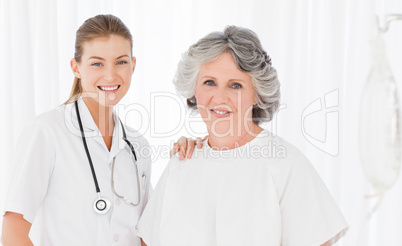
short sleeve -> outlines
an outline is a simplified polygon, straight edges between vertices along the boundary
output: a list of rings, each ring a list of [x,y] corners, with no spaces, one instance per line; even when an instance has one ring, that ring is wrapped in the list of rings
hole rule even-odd
[[[17,142],[13,166],[11,169],[13,171],[8,190],[4,212],[15,212],[23,215],[28,222],[33,223],[36,214],[41,206],[47,191],[50,178],[54,167],[55,157],[55,150],[46,127],[37,121],[33,121],[20,135]]]
[[[163,203],[165,195],[165,191],[169,175],[169,164],[165,169],[156,186],[152,193],[152,194],[142,215],[136,227],[137,235],[142,238],[145,243],[149,246],[159,246],[160,244],[159,240],[161,219],[163,210]],[[175,156],[171,158],[176,158]]]
[[[282,223],[282,246],[317,246],[323,244],[328,241],[329,245],[333,245],[338,239],[344,235],[348,228],[348,226],[340,210],[323,182],[314,168],[307,159],[301,153],[296,156],[290,157],[288,161],[288,168],[285,172],[278,176],[283,178],[284,182],[278,181],[278,185],[280,187],[280,204]]]

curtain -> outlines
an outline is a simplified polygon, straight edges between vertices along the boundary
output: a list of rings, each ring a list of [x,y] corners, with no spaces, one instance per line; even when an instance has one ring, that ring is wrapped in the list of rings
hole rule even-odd
[[[121,18],[131,30],[134,38],[133,52],[137,59],[137,65],[129,92],[116,109],[121,118],[128,124],[143,133],[153,147],[153,169],[152,184],[156,184],[168,161],[168,154],[173,142],[181,136],[203,137],[207,132],[199,117],[189,114],[185,108],[183,99],[176,95],[172,82],[181,53],[200,38],[212,31],[222,31],[226,25],[237,25],[250,28],[258,34],[279,75],[282,97],[280,110],[272,122],[262,125],[300,148],[311,161],[328,187],[349,223],[350,230],[338,245],[402,245],[402,182],[400,178],[386,194],[383,202],[370,219],[365,218],[375,203],[375,199],[365,200],[364,195],[372,193],[370,184],[363,174],[360,162],[358,136],[360,95],[371,65],[369,40],[373,39],[376,30],[374,16],[402,12],[401,0],[285,0],[281,1],[267,0],[210,0],[196,1],[174,0],[169,1],[91,0],[80,1],[44,0],[0,0],[0,68],[1,102],[4,112],[0,122],[3,135],[0,139],[2,160],[0,166],[0,205],[4,204],[13,156],[24,150],[14,150],[16,141],[23,141],[23,136],[18,138],[20,131],[30,119],[63,103],[69,96],[73,79],[69,64],[74,52],[75,31],[85,19],[101,13],[111,13]],[[394,22],[385,36],[388,58],[398,85],[402,82],[402,73],[400,57],[402,53],[402,22]]]

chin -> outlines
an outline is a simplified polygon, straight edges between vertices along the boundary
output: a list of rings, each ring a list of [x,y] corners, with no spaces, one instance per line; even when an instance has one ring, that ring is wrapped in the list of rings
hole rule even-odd
[[[98,103],[100,103],[98,104],[104,107],[112,107],[118,104],[120,100],[121,99],[117,96],[114,96],[114,99],[112,100],[108,98],[103,97],[99,97]]]
[[[216,137],[230,137],[234,136],[235,133],[233,124],[230,124],[230,122],[220,122],[216,124],[210,124],[209,130],[209,134],[210,134]]]

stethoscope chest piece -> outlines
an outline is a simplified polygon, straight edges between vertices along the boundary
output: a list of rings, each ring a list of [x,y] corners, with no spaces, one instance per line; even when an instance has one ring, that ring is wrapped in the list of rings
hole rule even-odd
[[[94,202],[94,206],[93,207],[95,212],[99,214],[105,214],[109,211],[111,207],[111,203],[107,198],[99,196]]]

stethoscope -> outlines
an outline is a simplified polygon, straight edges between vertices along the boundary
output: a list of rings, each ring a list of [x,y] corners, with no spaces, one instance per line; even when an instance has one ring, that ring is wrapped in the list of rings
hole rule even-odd
[[[84,146],[89,163],[94,181],[96,190],[98,197],[94,202],[93,207],[94,211],[99,214],[105,214],[111,209],[111,204],[110,200],[105,197],[101,196],[101,194],[94,168],[90,154],[87,145],[79,112],[77,100],[75,102],[76,113],[79,125]],[[123,140],[127,143],[130,148],[135,160],[134,165],[136,169],[137,183],[137,193],[138,197],[137,198],[138,202],[136,203],[131,202],[128,197],[119,195],[116,191],[114,187],[114,178],[113,180],[114,174],[115,158],[114,156],[111,171],[111,185],[113,193],[118,197],[122,199],[127,203],[133,206],[138,206],[140,202],[140,186],[136,154],[132,145],[127,139],[125,130],[123,125],[120,119],[119,120],[122,128],[123,134]]]

